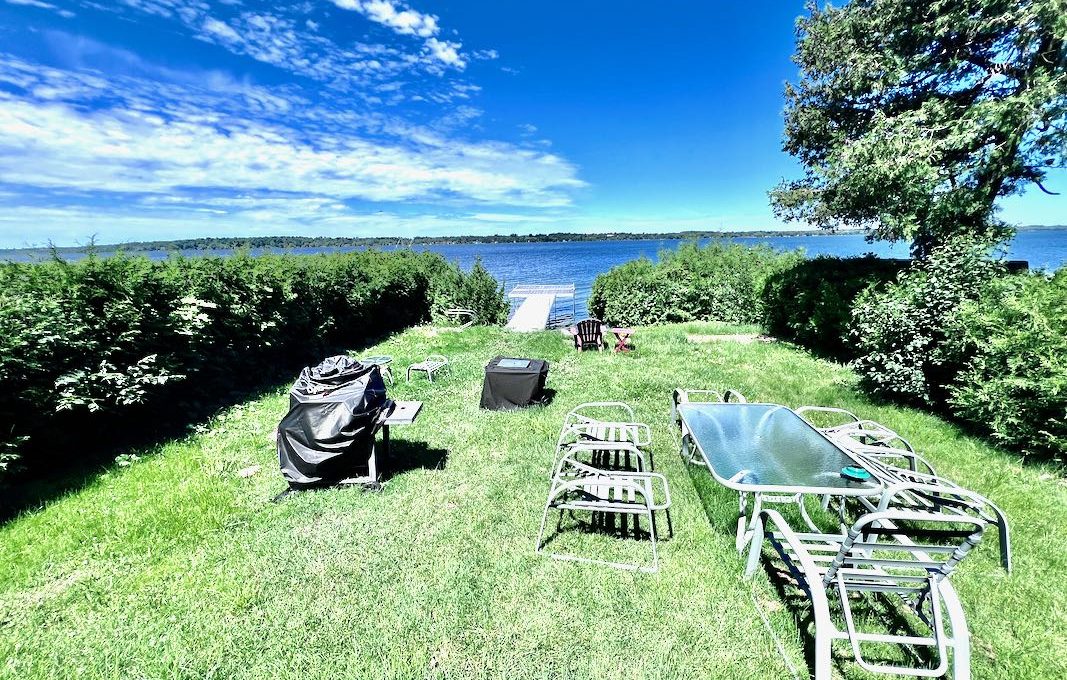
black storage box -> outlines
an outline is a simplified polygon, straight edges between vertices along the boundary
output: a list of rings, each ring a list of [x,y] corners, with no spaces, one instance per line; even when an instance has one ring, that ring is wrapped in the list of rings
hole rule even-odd
[[[502,410],[519,408],[542,402],[545,383],[548,375],[549,364],[546,360],[535,359],[513,358],[497,356],[486,366],[480,405],[483,409]]]

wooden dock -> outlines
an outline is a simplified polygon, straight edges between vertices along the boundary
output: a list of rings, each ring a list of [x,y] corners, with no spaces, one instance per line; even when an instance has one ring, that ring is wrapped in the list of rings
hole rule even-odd
[[[512,299],[524,299],[507,323],[507,328],[521,332],[529,332],[542,330],[547,327],[551,313],[557,297],[569,297],[573,300],[575,290],[573,284],[565,285],[534,285],[523,284],[515,286],[507,296]]]

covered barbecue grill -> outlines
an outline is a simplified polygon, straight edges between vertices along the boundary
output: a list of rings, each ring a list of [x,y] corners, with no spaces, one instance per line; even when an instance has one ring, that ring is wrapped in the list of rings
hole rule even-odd
[[[375,433],[391,406],[379,368],[342,355],[328,358],[317,366],[304,368],[290,392],[290,409],[279,424],[277,443],[281,473],[292,488],[307,488],[332,484],[351,476],[359,468],[366,465],[371,453]]]

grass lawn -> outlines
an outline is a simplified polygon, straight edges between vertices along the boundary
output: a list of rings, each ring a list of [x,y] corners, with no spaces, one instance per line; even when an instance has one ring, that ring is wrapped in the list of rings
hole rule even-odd
[[[1000,503],[1013,527],[1015,573],[1000,571],[994,531],[954,576],[973,634],[974,678],[1067,678],[1067,485],[1061,475],[988,446],[927,413],[870,403],[855,388],[852,372],[778,343],[687,342],[686,335],[752,331],[701,324],[640,330],[634,354],[575,353],[558,333],[518,335],[494,328],[445,333],[417,327],[369,349],[394,355],[398,368],[438,351],[454,359],[454,372],[436,383],[397,384],[390,396],[426,402],[417,424],[393,430],[395,458],[390,479],[380,494],[344,489],[295,494],[276,504],[270,500],[283,489],[270,434],[287,406],[287,385],[261,399],[232,408],[185,438],[158,447],[127,467],[116,466],[83,488],[0,527],[0,677],[9,678],[698,678],[790,678],[789,663],[805,674],[807,632],[799,631],[796,611],[762,573],[752,582],[742,580],[743,560],[732,547],[736,500],[701,470],[682,464],[668,406],[672,387],[736,387],[750,398],[795,406],[806,403],[845,406],[903,432],[943,473]],[[556,435],[565,412],[582,401],[627,400],[653,429],[656,466],[672,483],[674,538],[661,542],[661,571],[651,575],[551,560],[533,553]],[[496,354],[548,358],[554,399],[548,407],[489,414],[478,409],[483,364]],[[573,533],[565,539],[592,553],[643,556],[648,544]],[[837,672],[844,678],[867,677],[848,661],[848,649],[836,648]],[[236,472],[257,463],[261,472],[245,479]],[[769,619],[772,636],[756,611],[757,603]]]

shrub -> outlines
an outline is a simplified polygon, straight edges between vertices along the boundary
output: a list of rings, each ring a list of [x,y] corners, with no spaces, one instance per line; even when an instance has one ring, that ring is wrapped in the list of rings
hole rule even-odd
[[[1061,269],[1052,279],[1040,273],[1005,277],[989,284],[977,299],[963,302],[950,325],[945,352],[963,367],[949,388],[949,403],[953,413],[987,431],[995,440],[1024,453],[1064,461],[1067,457],[1067,269]]]
[[[622,264],[596,276],[587,303],[591,316],[622,325],[648,325],[683,320],[675,303],[681,294],[678,282],[670,280],[665,271],[646,257]]]
[[[905,265],[906,261],[882,259],[873,256],[853,257],[839,257],[822,255],[811,259],[806,259],[769,277],[762,292],[764,314],[763,323],[769,333],[778,337],[791,340],[824,354],[845,359],[852,358],[852,344],[848,339],[848,326],[854,301],[860,293],[869,288],[880,288],[895,277]]]
[[[961,368],[944,349],[947,327],[959,306],[966,301],[976,299],[984,286],[1004,271],[1002,265],[989,257],[989,246],[980,241],[960,239],[935,246],[922,260],[916,260],[892,283],[879,290],[869,288],[858,296],[852,312],[849,333],[857,358],[851,363],[860,374],[865,387],[875,394],[908,402],[932,406],[944,404],[947,388]]]
[[[800,253],[780,253],[767,246],[747,247],[716,242],[703,247],[690,243],[684,244],[675,251],[662,251],[658,265],[644,258],[624,264],[598,276],[594,283],[588,303],[592,314],[604,320],[627,325],[640,325],[697,320],[712,320],[730,323],[759,323],[763,317],[762,289],[768,277],[793,265],[803,257]]]
[[[463,308],[472,310],[475,314],[476,323],[482,325],[501,325],[507,321],[509,308],[503,288],[483,266],[481,260],[477,258],[470,272],[466,274],[457,269],[447,274],[443,274],[437,279],[441,284],[435,289],[433,315],[439,319],[445,310],[452,308]]]
[[[21,453],[27,466],[40,466],[60,455],[77,457],[72,447],[124,428],[147,429],[162,416],[179,421],[285,370],[292,370],[330,351],[353,347],[372,337],[427,320],[439,296],[455,294],[491,314],[504,300],[491,276],[479,267],[468,276],[436,254],[367,252],[307,256],[281,255],[181,258],[155,262],[139,257],[88,258],[75,264],[56,260],[38,264],[0,264],[0,439],[0,473]]]

